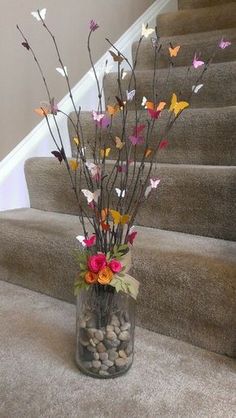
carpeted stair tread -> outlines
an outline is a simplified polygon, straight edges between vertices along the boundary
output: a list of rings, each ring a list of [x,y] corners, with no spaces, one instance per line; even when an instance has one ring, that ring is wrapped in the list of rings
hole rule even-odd
[[[236,257],[236,243],[228,241],[142,227],[137,227],[138,238],[133,249],[133,275],[143,284],[138,304],[138,324],[158,332],[164,333],[206,348],[232,356],[236,355],[233,329],[235,325]],[[76,245],[75,235],[82,233],[78,217],[30,209],[20,209],[0,213],[0,230],[3,244],[0,255],[0,277],[7,281],[27,287],[71,302],[74,301],[73,292],[73,283],[78,267],[73,256]],[[14,263],[11,262],[14,254]]]
[[[212,7],[205,7],[192,10],[192,9],[181,10],[176,12],[161,14],[157,16],[157,26],[159,35],[163,37],[166,36],[180,35],[198,32],[205,32],[218,29],[225,29],[235,27],[236,17],[236,2],[229,2],[231,3],[217,5]]]
[[[236,94],[236,61],[231,62],[212,64],[203,76],[203,82],[204,86],[198,94],[193,94],[191,104],[191,108],[234,106]],[[169,106],[173,91],[177,94],[178,100],[188,100],[192,91],[192,86],[196,84],[203,70],[201,68],[195,69],[191,67],[188,72],[188,67],[175,67],[169,74],[169,69],[160,69],[158,75],[158,88],[155,93],[157,96],[156,101],[166,101]],[[140,109],[143,96],[146,96],[149,100],[153,100],[153,70],[139,71],[136,74],[137,85],[136,96],[138,107]],[[109,73],[104,80],[104,88],[106,104],[112,104],[116,102],[115,96],[118,94],[116,83],[117,77],[117,73]],[[122,86],[123,98],[125,99],[126,92],[129,82],[129,75],[122,82]],[[129,109],[134,109],[135,105],[134,101],[128,103]]]
[[[224,4],[235,2],[236,0],[178,0],[178,3],[179,9],[187,9],[196,8],[209,7],[219,5],[226,5]]]
[[[183,164],[220,165],[236,165],[236,106],[231,107],[196,109],[192,108],[186,109],[181,115],[168,135],[169,145],[166,149],[159,152],[158,157],[158,162],[163,163]],[[94,123],[91,112],[81,112],[80,119],[83,129],[84,138],[94,138]],[[162,116],[155,126],[150,142],[150,148],[155,146],[157,139],[161,138],[164,131],[166,118]],[[117,158],[117,151],[109,135],[108,130],[103,130],[103,139],[106,145],[112,148],[109,157],[113,159]],[[112,129],[114,136],[120,136],[122,124],[122,116],[120,112],[113,118]],[[135,124],[135,112],[130,111],[127,120],[127,132],[131,133],[132,129]],[[74,129],[72,123],[69,119],[68,126],[73,154],[76,158],[76,148],[73,140],[74,134]],[[136,150],[139,161],[143,154],[143,146],[138,146]],[[143,111],[139,120],[145,123],[147,118],[146,111]],[[91,147],[87,146],[87,153],[92,157]],[[75,114],[71,114],[70,116],[75,123]]]
[[[236,172],[236,167],[163,164],[159,164],[155,174],[161,179],[161,183],[157,191],[152,193],[149,199],[141,206],[137,221],[139,225],[219,238],[231,240],[236,240],[236,232],[234,226],[236,222],[235,202],[236,198],[235,188]],[[64,167],[52,158],[32,158],[27,161],[25,169],[31,205],[34,209],[74,214],[78,214],[78,205],[70,188],[69,177]],[[117,204],[117,196],[114,189],[112,196],[112,204]],[[81,194],[81,203],[87,211],[86,199]],[[114,162],[108,160],[107,165],[108,172],[112,169]],[[147,163],[144,171],[148,172],[149,164]],[[80,187],[87,187],[85,181]],[[132,176],[131,170],[128,177]],[[116,184],[119,188],[119,180]]]
[[[0,331],[2,338],[1,351],[2,355],[0,389],[2,400],[0,411],[1,417],[80,418],[94,417],[99,418],[152,418],[156,417],[167,418],[177,417],[200,418],[214,416],[214,418],[232,418],[236,413],[234,398],[235,378],[235,362],[231,359],[201,349],[165,336],[136,327],[134,365],[124,377],[114,380],[105,380],[101,383],[94,381],[81,373],[76,367],[74,359],[75,347],[75,306],[1,281],[0,286],[2,320],[0,326]]]
[[[181,48],[176,58],[172,58],[175,66],[188,66],[192,63],[195,52],[201,52],[201,57],[205,60],[209,59],[215,51],[216,53],[214,57],[214,63],[232,61],[236,59],[236,21],[235,23],[235,27],[233,28],[214,31],[172,36],[159,39],[162,46],[162,52],[158,59],[158,68],[164,68],[169,67],[170,62],[169,57],[169,49],[170,43],[174,46],[180,45]],[[137,64],[136,68],[142,70],[154,69],[154,51],[151,40],[147,39],[142,42],[139,50]],[[231,41],[232,45],[223,50],[217,47],[223,36],[223,40]],[[133,44],[132,51],[133,57],[134,59],[138,45],[138,41]]]

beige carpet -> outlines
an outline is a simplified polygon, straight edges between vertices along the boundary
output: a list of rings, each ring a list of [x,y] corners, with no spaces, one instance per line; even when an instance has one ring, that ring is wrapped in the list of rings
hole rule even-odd
[[[0,358],[1,362],[0,381],[0,418],[7,418],[103,418],[107,417],[118,418],[148,417],[189,418],[193,417],[206,418],[234,418],[236,414],[236,364],[234,360],[194,347],[186,343],[139,328],[136,332],[136,351],[134,365],[127,375],[113,380],[96,380],[82,375],[77,369],[74,361],[75,343],[75,307],[65,302],[4,282],[0,282]]]

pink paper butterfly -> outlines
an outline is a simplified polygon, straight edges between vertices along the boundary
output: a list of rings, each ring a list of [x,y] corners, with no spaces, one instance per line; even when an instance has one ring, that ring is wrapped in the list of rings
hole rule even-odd
[[[224,49],[228,47],[232,44],[230,41],[224,41],[223,36],[219,44],[219,47],[222,49]]]
[[[147,198],[150,193],[152,189],[156,189],[160,182],[160,179],[156,178],[150,178],[150,184],[146,189],[145,194],[145,198]]]
[[[105,115],[103,114],[99,114],[98,112],[94,111],[92,111],[93,120],[97,122],[99,122],[103,119]]]
[[[129,242],[132,246],[133,245],[134,239],[135,239],[137,235],[137,231],[133,231],[132,233],[131,231],[127,238],[128,244]]]
[[[168,145],[169,144],[168,140],[162,140],[159,145],[159,149],[162,150],[160,149],[165,149]]]
[[[204,65],[204,61],[200,60],[200,55],[198,58],[196,53],[195,52],[194,58],[192,63],[195,69],[196,69],[201,66]]]
[[[161,112],[161,111],[158,110],[158,111],[152,109],[148,109],[148,112],[152,119],[158,119]]]
[[[138,125],[133,128],[133,136],[138,136],[145,128],[146,127],[145,124],[140,124],[142,125]]]
[[[144,137],[140,136],[136,136],[132,135],[133,136],[129,136],[129,140],[131,141],[132,145],[142,145],[144,142]]]

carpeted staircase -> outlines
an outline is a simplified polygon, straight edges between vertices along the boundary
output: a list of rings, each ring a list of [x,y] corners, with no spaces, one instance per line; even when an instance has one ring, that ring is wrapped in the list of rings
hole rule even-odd
[[[214,62],[204,77],[204,86],[194,97],[190,108],[182,114],[168,138],[170,145],[160,153],[158,174],[162,181],[159,191],[143,206],[137,219],[138,239],[133,250],[134,267],[133,274],[142,283],[137,312],[138,324],[150,330],[188,342],[208,350],[234,357],[236,353],[236,214],[235,208],[236,199],[236,147],[236,2],[213,0],[179,0],[180,11],[157,16],[157,25],[162,45],[181,44],[181,50],[175,62],[176,64],[166,89],[166,79],[168,71],[166,60],[160,59],[158,82],[161,99],[169,98],[173,91],[186,94],[187,85],[183,85],[183,81],[196,49],[206,58],[213,52],[222,35],[233,43],[225,50],[217,50]],[[26,162],[25,171],[31,202],[31,208],[1,212],[0,217],[1,250],[0,255],[0,279],[14,283],[73,303],[73,283],[77,267],[73,257],[73,250],[76,244],[75,236],[82,232],[76,213],[77,207],[65,168],[52,158],[33,158]],[[143,95],[152,97],[152,72],[153,58],[151,42],[147,40],[142,45],[138,63],[137,80],[137,99],[141,101]],[[116,75],[111,73],[106,76],[104,83],[106,101],[115,96]],[[85,137],[91,138],[93,127],[90,112],[82,112],[81,117]],[[188,82],[194,84],[199,70],[190,70]],[[121,122],[118,116],[114,121],[114,130],[119,135]],[[128,126],[133,126],[134,116],[130,112]],[[128,81],[128,76],[123,82],[124,92]],[[134,55],[138,44],[133,44]],[[75,136],[69,123],[70,134]],[[157,130],[151,140],[155,141]]]

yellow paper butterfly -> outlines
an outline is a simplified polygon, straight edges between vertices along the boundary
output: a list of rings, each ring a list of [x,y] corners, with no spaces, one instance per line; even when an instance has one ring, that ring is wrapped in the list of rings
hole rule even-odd
[[[115,225],[121,224],[124,225],[129,222],[130,218],[130,215],[126,214],[125,215],[121,215],[120,212],[119,212],[115,210],[109,210],[110,213],[113,219]]]
[[[171,105],[170,106],[169,111],[173,111],[176,117],[182,110],[183,110],[189,106],[189,103],[184,101],[180,101],[180,102],[177,101],[177,97],[175,93],[173,93],[171,101]]]
[[[109,156],[111,149],[112,148],[104,148],[106,149],[101,149],[100,152],[102,158],[107,157]]]
[[[70,167],[72,171],[76,171],[77,170],[79,165],[78,162],[79,161],[74,160],[70,160],[69,163]]]
[[[122,142],[120,138],[116,136],[115,139],[116,144],[116,148],[120,150],[124,147],[125,143],[126,142]]]
[[[79,147],[80,141],[78,137],[74,137],[73,140],[77,147]]]
[[[170,45],[169,50],[170,57],[176,57],[180,49],[180,46],[177,46],[173,48],[172,48]]]

